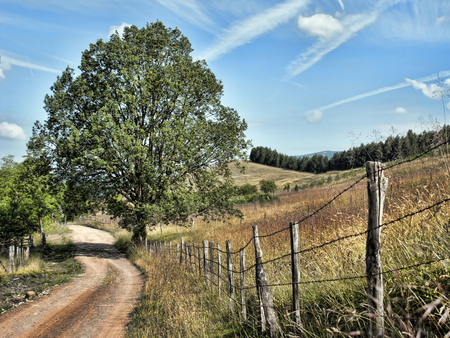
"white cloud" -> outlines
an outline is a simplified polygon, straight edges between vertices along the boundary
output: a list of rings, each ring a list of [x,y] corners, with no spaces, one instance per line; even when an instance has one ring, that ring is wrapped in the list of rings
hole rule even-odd
[[[320,121],[323,117],[323,112],[319,110],[317,110],[310,112],[306,112],[304,115],[304,116],[310,124],[311,123],[316,123]]]
[[[284,23],[296,16],[300,9],[304,8],[311,0],[289,0],[282,3],[278,4],[259,13],[234,25],[228,29],[219,37],[217,42],[204,51],[200,58],[210,61],[215,59],[235,48],[245,44],[251,41],[257,37],[275,28],[279,25]]]
[[[395,113],[402,114],[406,114],[407,112],[407,110],[405,108],[401,107],[397,107],[394,112]]]
[[[1,122],[0,125],[0,138],[14,139],[19,140],[25,140],[26,138],[23,128],[15,124],[13,124],[6,122]]]
[[[125,22],[122,22],[121,25],[114,25],[110,26],[108,36],[109,37],[117,32],[118,32],[119,36],[122,37],[124,32],[124,28],[126,27],[130,27],[132,25]]]
[[[344,28],[340,21],[332,16],[327,14],[316,14],[310,17],[305,17],[300,15],[297,22],[299,29],[305,32],[309,35],[314,36],[325,39],[331,38],[338,34],[343,32]]]
[[[439,26],[446,23],[450,23],[450,17],[444,16],[440,16],[442,17],[437,18],[435,22],[436,25]]]
[[[347,16],[340,22],[343,27],[342,33],[336,35],[332,38],[328,39],[320,39],[313,45],[304,52],[299,55],[298,58],[290,63],[287,68],[288,73],[291,77],[299,74],[308,69],[321,60],[326,55],[339,47],[353,37],[358,32],[367,26],[373,24],[377,20],[379,13],[378,11],[374,11],[368,14],[360,14]]]
[[[442,91],[446,90],[436,84],[434,84],[428,85],[423,82],[406,78],[406,82],[410,83],[416,90],[421,90],[423,94],[429,98],[434,99],[440,99],[441,97],[440,95]]]
[[[405,81],[392,86],[388,86],[384,87],[368,92],[361,94],[342,100],[333,103],[311,110],[310,112],[317,110],[323,111],[343,104],[359,100],[387,92],[399,89],[410,86],[412,86],[412,83]],[[436,80],[437,76],[435,74],[416,79],[415,81],[420,83],[425,82]],[[441,71],[439,74],[441,78],[445,78],[450,76],[450,70],[446,71]],[[443,83],[450,83],[450,79],[446,79]]]
[[[5,79],[5,76],[4,71],[6,70],[10,70],[11,68],[10,64],[6,61],[5,60],[1,60],[0,67],[0,79]]]

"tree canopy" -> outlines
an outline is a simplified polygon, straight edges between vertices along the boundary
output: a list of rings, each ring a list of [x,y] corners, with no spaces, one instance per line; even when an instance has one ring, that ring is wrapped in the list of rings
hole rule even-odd
[[[243,158],[249,143],[245,139],[246,124],[234,109],[222,105],[223,86],[203,60],[194,61],[191,55],[192,50],[189,40],[177,29],[166,28],[160,21],[139,29],[134,26],[125,28],[123,35],[113,34],[107,42],[99,40],[82,53],[80,74],[76,75],[73,69],[67,68],[51,87],[51,94],[45,97],[45,109],[49,116],[43,125],[36,123],[30,147],[35,153],[52,161],[56,176],[73,186],[89,186],[96,199],[104,201],[113,215],[120,218],[123,226],[133,231],[136,237],[144,234],[146,225],[186,220],[193,215],[214,216],[240,212],[233,208],[231,196],[235,192],[228,163]]]

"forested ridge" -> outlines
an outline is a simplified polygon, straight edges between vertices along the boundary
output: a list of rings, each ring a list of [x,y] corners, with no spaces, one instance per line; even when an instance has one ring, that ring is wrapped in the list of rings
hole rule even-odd
[[[382,141],[365,144],[340,152],[335,153],[331,159],[323,155],[316,154],[311,157],[305,157],[291,156],[279,153],[271,148],[259,146],[252,149],[250,155],[250,161],[256,163],[285,169],[315,173],[322,173],[331,170],[348,170],[352,168],[362,167],[368,161],[378,161],[387,162],[410,157],[425,151],[432,144],[446,139],[450,127],[446,126],[437,130],[430,130],[417,134],[410,130],[404,135],[389,136]]]

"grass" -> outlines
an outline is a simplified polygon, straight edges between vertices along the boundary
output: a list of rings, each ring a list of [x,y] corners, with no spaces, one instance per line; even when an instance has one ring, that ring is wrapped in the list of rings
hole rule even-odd
[[[49,287],[65,283],[69,281],[83,271],[80,265],[74,258],[74,248],[71,240],[65,236],[68,232],[68,228],[56,224],[54,225],[48,225],[47,228],[51,234],[48,238],[48,242],[44,247],[40,245],[39,235],[34,236],[34,243],[38,242],[38,245],[31,249],[30,258],[11,273],[0,269],[0,313],[20,304],[26,300],[25,295],[27,291],[34,291],[38,296],[46,292]],[[8,267],[8,256],[2,255],[0,259],[5,267]]]
[[[174,259],[176,243],[183,237],[186,243],[195,243],[198,248],[205,239],[219,244],[224,251],[225,241],[230,240],[234,251],[246,245],[252,238],[251,226],[258,225],[260,236],[280,231],[277,235],[261,238],[264,262],[276,260],[264,265],[270,285],[291,283],[290,257],[278,258],[290,253],[289,231],[285,230],[291,221],[305,220],[300,223],[300,249],[313,248],[338,238],[362,232],[367,229],[367,184],[365,179],[313,216],[307,217],[320,208],[364,174],[364,170],[359,169],[351,180],[306,190],[279,194],[280,200],[276,202],[239,205],[245,216],[243,221],[233,218],[207,223],[198,218],[193,226],[170,226],[151,232],[148,238],[150,242],[167,243],[172,242],[172,256],[150,255],[141,246],[130,245],[131,233],[114,230],[118,247],[126,251],[131,261],[143,271],[146,277],[145,286],[139,305],[135,310],[127,333],[128,337],[252,337],[260,335],[257,295],[254,289],[246,289],[247,323],[241,323],[238,304],[231,312],[225,282],[219,295],[216,288],[207,287],[203,278],[187,266],[181,266]],[[444,337],[450,330],[450,267],[450,211],[450,206],[446,203],[382,227],[382,263],[384,271],[394,270],[383,275],[386,337]],[[300,291],[302,328],[296,327],[291,311],[291,286],[272,286],[271,290],[283,336],[288,337],[300,330],[304,337],[330,337],[367,336],[368,316],[365,278],[301,284]],[[450,196],[450,183],[444,160],[436,157],[428,157],[387,170],[385,175],[390,179],[384,209],[383,222],[389,222],[419,210]],[[301,254],[301,281],[315,281],[365,275],[365,245],[366,235],[348,238]],[[254,247],[251,243],[245,250],[247,268],[254,264]],[[245,285],[255,285],[255,273],[253,268],[245,274]],[[239,254],[233,256],[234,271],[239,269]],[[430,264],[421,263],[439,259],[443,261]],[[239,288],[239,276],[235,275],[235,285]],[[414,265],[418,266],[402,270],[395,269]],[[240,299],[240,292],[236,290],[235,300]],[[222,266],[227,260],[222,253]],[[262,173],[258,179],[269,178]]]

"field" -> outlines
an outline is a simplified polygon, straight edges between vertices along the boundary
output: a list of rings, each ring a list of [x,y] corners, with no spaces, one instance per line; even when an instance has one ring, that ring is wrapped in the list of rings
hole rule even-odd
[[[196,218],[194,227],[166,227],[150,234],[149,242],[172,243],[171,256],[149,255],[143,246],[134,247],[128,252],[131,259],[146,274],[145,291],[129,328],[128,337],[253,337],[259,335],[260,323],[256,290],[252,287],[255,283],[255,269],[250,269],[245,276],[247,313],[247,321],[243,323],[238,304],[230,311],[225,272],[220,294],[216,287],[206,288],[204,278],[175,260],[175,246],[183,236],[185,242],[201,247],[202,239],[217,243],[224,250],[226,240],[230,240],[233,251],[248,245],[245,250],[246,267],[251,267],[255,261],[251,226],[258,225],[265,266],[281,331],[286,338],[300,332],[305,337],[367,336],[368,320],[365,269],[365,247],[367,224],[367,185],[363,170],[359,169],[357,176],[348,181],[317,188],[279,194],[280,200],[275,203],[242,205],[244,219],[229,219],[208,223]],[[386,337],[450,337],[449,312],[450,271],[448,267],[450,252],[450,207],[447,202],[450,197],[450,182],[445,160],[437,157],[426,157],[387,169],[385,173],[389,180],[383,218],[382,239],[382,254]],[[300,300],[302,327],[295,324],[291,308],[291,287],[289,224],[293,221],[300,221],[301,273]],[[260,176],[240,183],[254,182],[271,177],[279,183],[287,176],[271,176],[259,166]],[[238,254],[233,256],[233,266],[238,270],[240,258]],[[122,244],[130,239],[123,234],[119,240]],[[239,276],[235,276],[235,284],[239,287]],[[234,300],[240,300],[238,290]],[[225,259],[222,253],[222,266]]]

